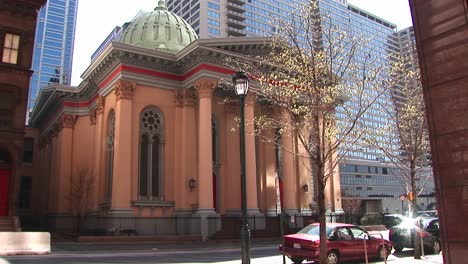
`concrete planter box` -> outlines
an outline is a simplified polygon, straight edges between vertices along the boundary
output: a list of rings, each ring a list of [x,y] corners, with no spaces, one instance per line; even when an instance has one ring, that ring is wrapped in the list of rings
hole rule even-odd
[[[0,232],[0,255],[7,255],[30,254],[47,254],[51,252],[51,246],[50,233],[46,232]]]

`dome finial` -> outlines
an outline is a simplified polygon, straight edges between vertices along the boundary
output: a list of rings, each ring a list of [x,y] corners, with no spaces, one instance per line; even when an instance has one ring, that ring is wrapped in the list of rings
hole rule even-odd
[[[154,9],[155,11],[158,10],[167,10],[166,4],[165,2],[167,1],[163,0],[159,0],[158,2],[158,6]]]

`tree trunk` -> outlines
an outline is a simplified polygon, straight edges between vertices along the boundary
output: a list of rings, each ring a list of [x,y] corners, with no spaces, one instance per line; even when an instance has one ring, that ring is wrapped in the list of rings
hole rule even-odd
[[[327,242],[326,229],[326,218],[325,211],[326,213],[325,204],[325,185],[323,171],[323,166],[319,165],[318,176],[319,176],[318,183],[318,209],[319,213],[320,235],[320,263],[327,263],[327,247],[326,240]]]
[[[410,163],[411,191],[413,194],[413,199],[414,200],[410,201],[412,208],[412,215],[414,218],[417,214],[417,199],[416,178],[415,180],[416,175],[415,162],[413,159]],[[421,227],[422,230],[422,227],[419,222],[417,224],[420,228],[416,228],[415,227],[414,244],[414,259],[421,259],[421,236],[420,229]]]

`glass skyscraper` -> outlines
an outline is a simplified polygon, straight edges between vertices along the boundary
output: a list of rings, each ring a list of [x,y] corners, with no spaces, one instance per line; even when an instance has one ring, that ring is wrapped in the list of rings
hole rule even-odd
[[[179,15],[189,22],[201,38],[249,36],[268,36],[275,31],[271,18],[278,18],[282,20],[289,20],[300,5],[305,3],[309,0],[168,0],[167,5],[169,10]],[[349,151],[345,160],[340,163],[340,174],[341,188],[343,199],[358,199],[364,201],[361,206],[366,211],[383,211],[387,208],[391,211],[401,210],[400,201],[398,197],[405,192],[394,174],[396,170],[386,161],[386,157],[382,151],[362,141],[354,145]],[[365,57],[371,58],[383,67],[389,66],[389,55],[393,52],[400,52],[401,42],[405,39],[398,35],[396,25],[355,6],[348,4],[346,0],[318,0],[321,14],[325,17],[329,17],[334,25],[346,31],[351,35],[360,36],[369,40],[369,44],[358,55],[358,59]],[[367,126],[373,129],[378,129],[384,126],[389,118],[383,108],[389,104],[388,97],[383,96],[362,118]],[[350,210],[344,205],[344,211]],[[352,101],[348,106],[352,108]]]
[[[53,84],[60,84],[69,85],[71,80],[71,75],[77,11],[78,0],[48,0],[46,5],[40,10],[36,29],[36,37],[34,45],[32,68],[34,72],[31,80],[28,101],[28,112],[34,107],[35,101],[41,88]]]

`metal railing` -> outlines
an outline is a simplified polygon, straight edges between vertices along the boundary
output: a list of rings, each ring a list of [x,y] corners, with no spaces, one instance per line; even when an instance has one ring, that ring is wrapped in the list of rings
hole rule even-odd
[[[35,216],[31,217],[21,217],[21,222],[23,230],[28,231],[45,231],[61,233],[72,233],[80,235],[92,235],[96,236],[107,235],[188,235],[199,234],[200,230],[200,217],[190,216],[152,217],[111,217],[92,215],[87,216],[81,219],[74,216],[51,215],[39,217]],[[285,234],[289,234],[294,233],[310,223],[318,222],[319,217],[317,214],[303,215],[292,215],[284,212],[280,215],[272,216],[248,216],[249,225],[251,229],[251,238],[274,237],[280,237]],[[226,216],[208,217],[208,225],[216,228],[213,232],[213,237],[222,238],[237,238],[242,224],[241,216]],[[364,215],[348,214],[327,214],[326,217],[327,222],[341,222],[359,225],[365,225],[371,221],[367,221],[363,224],[362,219],[374,219],[371,224],[381,224],[381,217],[368,216]]]

